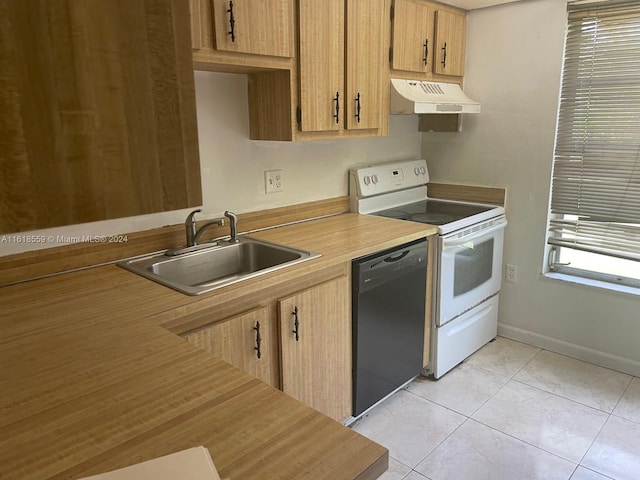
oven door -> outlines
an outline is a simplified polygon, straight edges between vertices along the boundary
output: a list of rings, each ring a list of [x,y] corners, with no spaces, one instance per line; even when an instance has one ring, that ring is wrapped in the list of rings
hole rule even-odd
[[[498,292],[501,286],[504,229],[508,223],[504,217],[499,217],[488,222],[484,222],[479,229],[477,225],[440,237],[439,248],[439,280],[437,288],[437,296],[435,321],[437,326],[443,325]]]

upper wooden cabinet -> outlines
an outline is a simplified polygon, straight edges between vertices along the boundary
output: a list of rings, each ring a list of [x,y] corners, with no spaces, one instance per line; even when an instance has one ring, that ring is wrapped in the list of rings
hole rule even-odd
[[[300,127],[301,131],[324,131],[341,129],[344,115],[340,110],[344,105],[344,0],[299,0],[299,54]]]
[[[256,140],[314,140],[318,139],[386,135],[388,130],[388,104],[389,98],[387,52],[390,27],[385,14],[390,6],[390,0],[297,0],[299,53],[289,70],[255,71],[249,75],[250,137]]]
[[[286,57],[293,57],[293,12],[290,0],[212,0],[215,37],[215,48],[218,50]]]
[[[382,117],[387,114],[382,93],[383,85],[385,89],[388,77],[384,68],[385,2],[380,0],[347,0],[346,19],[346,70],[345,127],[350,130],[380,129],[382,125]]]
[[[0,232],[8,233],[138,215],[198,206],[202,203],[198,150],[194,84],[190,42],[188,4],[182,0],[138,0],[116,1],[75,0],[36,0],[28,1],[0,1],[0,84],[0,156]]]
[[[344,136],[349,136],[349,130],[371,130],[370,135],[379,135],[386,109],[382,92],[382,83],[387,80],[384,67],[385,0],[299,0],[299,98],[298,129],[303,132],[338,132]]]
[[[462,77],[464,73],[466,22],[465,12],[454,8],[421,0],[394,0],[392,18],[392,52],[391,69],[398,70],[393,75],[417,79],[432,79],[434,75],[441,75]]]
[[[298,140],[386,134],[388,105],[388,96],[382,87],[388,80],[385,56],[385,15],[387,0],[298,0],[298,22],[299,54],[295,61],[295,67],[289,72],[269,72],[252,74],[249,84],[249,104],[251,119],[251,138],[258,140]]]
[[[466,18],[465,14],[439,10],[436,11],[435,32],[435,38],[436,44],[434,66],[434,73],[446,75],[460,76],[464,75],[465,44],[466,34]]]
[[[289,69],[292,65],[291,61],[295,54],[295,32],[294,28],[295,0],[190,0],[192,41],[194,64],[197,69],[206,70],[248,73],[256,69]]]
[[[394,4],[392,40],[393,55],[391,64],[393,69],[423,73],[432,72],[432,53],[434,48],[433,37],[434,9],[420,1],[412,0],[395,0]]]
[[[193,29],[194,63],[198,69],[245,73],[249,74],[250,137],[255,140],[278,140],[282,141],[386,135],[388,131],[389,69],[387,61],[391,26],[387,19],[392,0],[269,0],[269,11],[273,11],[273,19],[263,12],[258,15],[261,21],[248,35],[253,36],[255,29],[258,37],[268,39],[258,43],[276,48],[279,53],[262,51],[243,53],[230,43],[230,8],[228,2],[214,0],[212,11],[210,0],[191,0]],[[278,57],[286,50],[278,48],[296,36],[278,33],[277,40],[269,39],[269,32],[285,32],[282,21],[276,29],[267,27],[273,21],[287,17],[289,11],[295,13],[289,24],[296,26],[297,47],[291,57]],[[244,11],[256,2],[234,0],[234,33],[239,23],[242,2]],[[216,28],[212,29],[210,19],[215,17]],[[230,51],[220,50],[220,44]]]

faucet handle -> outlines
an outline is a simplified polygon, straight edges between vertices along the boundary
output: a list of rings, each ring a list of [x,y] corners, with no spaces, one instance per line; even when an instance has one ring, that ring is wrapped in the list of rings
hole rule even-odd
[[[196,227],[195,214],[201,212],[201,209],[196,209],[189,213],[185,221],[187,247],[191,247],[195,245],[196,236],[197,232],[196,231]]]
[[[225,211],[223,215],[230,220],[230,243],[238,243],[237,236],[237,227],[238,219],[237,215],[229,211]]]
[[[202,212],[202,209],[196,209],[191,212],[188,215],[186,219],[185,223],[193,223],[195,220],[195,214],[198,213]]]

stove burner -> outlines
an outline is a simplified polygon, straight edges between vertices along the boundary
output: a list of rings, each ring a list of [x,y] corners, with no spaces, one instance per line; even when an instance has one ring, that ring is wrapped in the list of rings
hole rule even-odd
[[[410,216],[410,220],[422,223],[437,225],[442,225],[453,221],[453,217],[451,215],[435,213],[419,213]]]
[[[381,214],[385,217],[389,218],[405,220],[409,220],[410,215],[406,212],[401,210],[386,210]]]

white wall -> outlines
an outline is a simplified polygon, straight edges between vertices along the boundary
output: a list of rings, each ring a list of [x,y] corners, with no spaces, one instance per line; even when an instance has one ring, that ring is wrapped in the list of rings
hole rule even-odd
[[[390,136],[384,137],[308,142],[301,143],[254,141],[249,140],[247,77],[243,75],[195,72],[197,110],[203,189],[203,211],[200,218],[214,218],[229,210],[240,213],[348,195],[347,171],[352,166],[398,159],[417,158],[421,155],[421,135],[417,129],[417,116],[392,116],[390,120]],[[17,243],[6,241],[8,236],[0,235],[0,256],[57,246],[63,243],[59,236],[68,237],[91,235],[106,235],[144,230],[183,222],[190,209],[28,232],[28,235],[44,236],[45,243]],[[281,169],[283,173],[283,193],[264,194],[264,170]],[[15,235],[24,239],[27,233]]]
[[[458,134],[424,134],[422,143],[423,157],[427,159],[433,181],[503,186],[508,188],[507,207],[508,225],[505,238],[504,262],[518,266],[517,284],[504,283],[500,300],[500,333],[590,361],[640,375],[640,297],[544,278],[541,274],[544,252],[545,232],[563,49],[566,14],[566,0],[530,0],[470,12],[468,18],[467,59],[464,91],[482,104],[482,113],[476,116],[468,115],[463,120],[463,132]]]

